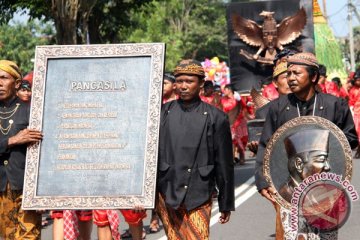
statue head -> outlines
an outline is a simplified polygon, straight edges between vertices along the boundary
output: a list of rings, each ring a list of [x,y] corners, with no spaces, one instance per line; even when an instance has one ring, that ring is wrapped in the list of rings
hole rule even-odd
[[[276,47],[277,39],[277,25],[276,21],[273,17],[274,12],[270,12],[264,11],[259,14],[259,15],[263,17],[264,17],[264,22],[262,28],[263,37],[263,41],[267,47],[270,51],[274,49]]]
[[[299,182],[316,173],[326,172],[330,171],[330,168],[328,156],[328,148],[329,130],[312,129],[314,130],[305,130],[297,132],[285,138],[284,142],[288,158],[288,169],[290,174],[293,179]]]

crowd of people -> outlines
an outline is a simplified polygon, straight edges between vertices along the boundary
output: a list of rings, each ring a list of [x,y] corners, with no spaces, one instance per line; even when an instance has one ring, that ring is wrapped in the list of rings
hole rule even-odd
[[[352,148],[358,147],[360,132],[360,70],[350,75],[344,84],[336,77],[328,81],[326,77],[326,67],[319,64],[314,54],[285,50],[277,55],[274,61],[274,70],[271,84],[264,86],[262,94],[270,103],[258,107],[251,95],[239,95],[230,84],[223,86],[216,85],[212,80],[206,81],[204,69],[200,62],[193,60],[182,60],[172,72],[164,74],[163,89],[163,102],[160,123],[156,208],[151,213],[151,232],[158,232],[160,219],[168,239],[209,239],[209,225],[213,200],[217,198],[220,212],[219,223],[223,224],[228,222],[234,208],[234,164],[245,165],[245,152],[247,148],[257,156],[255,170],[256,184],[260,194],[273,203],[276,210],[276,239],[283,239],[287,234],[280,217],[281,208],[273,198],[277,191],[265,181],[263,174],[263,158],[266,145],[272,135],[281,125],[298,116],[320,116],[333,122],[343,130]],[[31,98],[31,79],[23,79],[20,69],[13,61],[0,60],[0,179],[0,239],[40,239],[41,225],[41,212],[21,210],[26,145],[41,141],[43,137],[41,132],[27,128],[29,121],[29,102]],[[122,235],[118,232],[119,222],[118,210],[71,210],[51,211],[51,216],[54,220],[53,231],[53,239],[90,239],[93,223],[97,226],[99,240],[127,238],[140,239],[146,238],[142,225],[147,212],[141,206],[134,206],[134,209],[120,211],[129,226],[129,230]],[[260,141],[248,142],[247,120],[266,119]],[[360,156],[359,149],[356,157]]]

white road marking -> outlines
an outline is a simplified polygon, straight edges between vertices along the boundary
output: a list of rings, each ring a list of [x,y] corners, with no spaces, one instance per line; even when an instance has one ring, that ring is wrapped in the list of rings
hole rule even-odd
[[[251,185],[255,182],[255,179],[253,175],[252,177],[248,179],[245,183],[235,189],[235,198],[236,198]],[[216,207],[213,207],[212,212],[213,213],[218,210],[218,206],[214,206]]]
[[[257,190],[256,186],[253,186],[248,190],[241,196],[237,198],[236,197],[235,204],[235,208],[239,207],[239,206],[247,200],[253,195],[257,192]],[[217,223],[218,223],[219,218],[221,214],[219,213],[218,213],[212,217],[210,221],[210,227]]]

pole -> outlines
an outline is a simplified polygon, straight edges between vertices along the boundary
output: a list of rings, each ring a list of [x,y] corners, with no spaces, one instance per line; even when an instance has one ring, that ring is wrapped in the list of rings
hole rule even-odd
[[[352,4],[352,8],[359,22],[360,22],[360,15],[355,6]]]
[[[326,0],[323,0],[323,14],[326,20],[329,20],[327,19],[328,15],[327,17],[327,11]]]
[[[349,33],[349,37],[350,55],[350,59],[351,71],[355,71],[355,65],[354,48],[354,41],[353,34],[352,17],[353,9],[352,0],[348,0],[348,21]]]

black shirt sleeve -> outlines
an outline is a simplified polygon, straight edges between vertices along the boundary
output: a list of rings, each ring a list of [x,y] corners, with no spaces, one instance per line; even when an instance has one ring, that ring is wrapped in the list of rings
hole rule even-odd
[[[215,159],[216,183],[218,187],[219,191],[218,199],[220,212],[227,211],[232,211],[235,209],[234,204],[234,168],[233,161],[232,144],[230,126],[227,116],[223,115],[219,116],[219,120],[216,125],[215,140]]]
[[[270,104],[268,114],[267,114],[262,133],[259,143],[255,167],[255,180],[257,188],[260,192],[261,189],[269,187],[269,185],[266,181],[263,175],[263,163],[265,152],[266,146],[269,140],[278,127],[277,124],[278,113],[276,104],[274,104],[276,101],[269,103]]]
[[[335,106],[336,120],[335,124],[342,130],[346,137],[352,149],[356,148],[358,145],[358,138],[353,119],[351,112],[348,106],[347,101],[343,99],[338,99],[340,100],[336,102]]]

